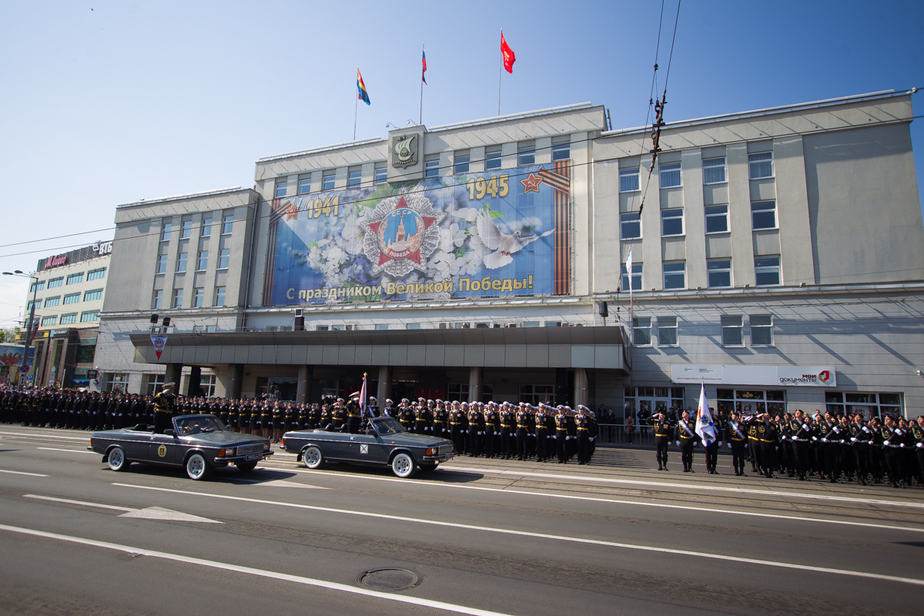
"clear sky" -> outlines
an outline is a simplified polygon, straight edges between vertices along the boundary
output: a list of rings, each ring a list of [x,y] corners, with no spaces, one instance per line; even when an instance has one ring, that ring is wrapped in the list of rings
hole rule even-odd
[[[661,16],[661,0],[350,1],[87,1],[0,0],[0,271],[34,270],[39,259],[112,237],[116,205],[254,183],[254,163],[258,158],[353,140],[356,67],[361,68],[372,106],[358,105],[356,139],[385,137],[388,122],[400,127],[419,118],[421,47],[425,45],[429,70],[423,96],[423,123],[430,127],[497,116],[501,29],[518,58],[512,75],[502,74],[501,115],[584,102],[606,105],[614,128],[636,127],[646,123]],[[924,1],[793,0],[682,0],[669,77],[665,118],[668,122],[884,90],[924,87]],[[0,275],[0,327],[13,327],[24,307],[28,282]],[[665,0],[657,83],[664,88],[678,0]],[[924,164],[924,120],[911,124],[920,187]],[[924,115],[921,93],[912,99],[918,114]]]

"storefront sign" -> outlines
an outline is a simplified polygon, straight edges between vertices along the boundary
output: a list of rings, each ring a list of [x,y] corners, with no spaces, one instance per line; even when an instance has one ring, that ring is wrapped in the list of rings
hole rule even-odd
[[[708,383],[712,384],[783,387],[836,387],[836,372],[834,366],[739,366],[717,365],[671,365],[671,378],[674,383]]]

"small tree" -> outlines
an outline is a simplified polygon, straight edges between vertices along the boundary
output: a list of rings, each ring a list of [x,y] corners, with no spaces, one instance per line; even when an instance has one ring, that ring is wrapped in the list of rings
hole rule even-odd
[[[0,343],[11,343],[15,342],[19,339],[20,335],[20,328],[18,327],[12,328],[0,329]]]

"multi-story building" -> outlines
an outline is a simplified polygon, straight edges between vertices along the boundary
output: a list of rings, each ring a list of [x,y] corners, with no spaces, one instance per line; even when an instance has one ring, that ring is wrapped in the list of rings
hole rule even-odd
[[[599,405],[632,410],[695,406],[701,382],[718,405],[777,411],[830,407],[909,412],[924,403],[924,381],[917,372],[924,347],[924,234],[910,139],[911,94],[887,92],[670,124],[661,129],[659,156],[652,164],[650,129],[606,130],[605,108],[586,104],[440,127],[410,126],[376,139],[269,157],[256,162],[256,187],[122,205],[116,215],[115,259],[101,325],[99,364],[104,373],[120,374],[132,391],[151,390],[159,381],[182,378],[185,391],[252,396],[272,391],[299,401],[358,389],[365,373],[378,397],[440,397]],[[201,235],[220,219],[233,225],[229,236]],[[154,348],[151,332],[166,335],[166,347]]]
[[[103,305],[113,242],[109,240],[39,260],[29,289],[25,312],[23,335],[34,306],[33,334],[30,345],[34,351],[30,380],[37,386],[73,387],[99,385],[92,379],[100,316]]]

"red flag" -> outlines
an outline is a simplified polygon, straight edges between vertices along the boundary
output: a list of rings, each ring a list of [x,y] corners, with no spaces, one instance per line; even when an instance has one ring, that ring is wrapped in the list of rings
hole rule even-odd
[[[427,70],[427,63],[425,53],[425,51],[422,51],[422,80],[424,84],[427,84],[425,77],[425,74]]]
[[[513,70],[513,66],[516,60],[516,57],[514,52],[509,46],[506,41],[502,31],[501,32],[501,51],[502,51],[504,67],[507,71],[507,72],[512,74]]]

